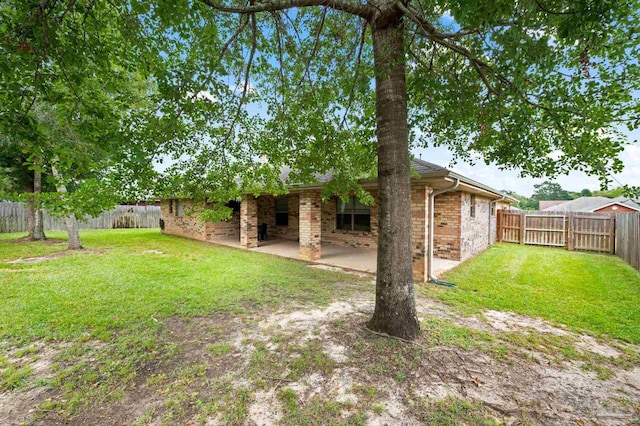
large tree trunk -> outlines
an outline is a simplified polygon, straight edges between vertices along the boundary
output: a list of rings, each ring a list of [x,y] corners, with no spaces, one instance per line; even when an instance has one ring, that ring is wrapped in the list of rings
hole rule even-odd
[[[68,250],[78,250],[82,248],[77,221],[74,214],[69,214],[65,219],[65,226],[67,230],[68,236]],[[53,176],[56,182],[56,188],[59,193],[64,194],[67,192],[66,187],[63,182],[61,177],[54,165],[52,165],[51,168]]]
[[[25,187],[25,191],[27,194],[31,194],[27,200],[26,207],[26,211],[27,215],[26,220],[26,225],[28,234],[27,238],[30,240],[35,240],[35,216],[36,212],[35,207],[34,184],[32,180]]]
[[[412,232],[410,190],[410,164],[408,146],[407,100],[405,73],[403,34],[399,17],[390,19],[380,26],[373,24],[372,28],[376,81],[376,100],[378,159],[378,224],[379,228],[375,311],[368,325],[370,329],[406,339],[413,339],[419,334],[419,324],[415,307],[412,266]]]
[[[41,204],[39,200],[32,200],[35,201],[33,208],[33,232],[32,239],[37,240],[47,240],[44,232],[43,215]],[[38,171],[34,171],[34,182],[33,186],[34,188],[33,192],[36,197],[42,193],[42,173]]]

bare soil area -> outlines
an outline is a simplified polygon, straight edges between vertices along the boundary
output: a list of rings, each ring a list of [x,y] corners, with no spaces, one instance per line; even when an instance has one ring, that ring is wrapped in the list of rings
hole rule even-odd
[[[62,363],[81,363],[90,371],[91,362],[104,345],[88,341],[82,354],[73,360],[60,355],[68,352],[68,344],[37,345],[28,357],[9,353],[7,359],[31,368],[29,386],[0,394],[0,424],[121,424],[245,424],[249,425],[320,424],[417,425],[421,424],[628,425],[640,423],[640,350],[638,346],[581,335],[538,319],[503,312],[487,311],[483,315],[467,317],[455,316],[442,303],[419,297],[418,307],[423,333],[415,343],[402,342],[370,332],[364,326],[373,309],[372,294],[362,294],[345,301],[337,301],[324,308],[310,306],[273,312],[250,311],[240,316],[222,315],[203,318],[173,318],[160,322],[160,334],[174,350],[172,356],[139,365],[132,381],[69,415],[56,410],[49,402],[63,397],[59,388],[46,385]]]

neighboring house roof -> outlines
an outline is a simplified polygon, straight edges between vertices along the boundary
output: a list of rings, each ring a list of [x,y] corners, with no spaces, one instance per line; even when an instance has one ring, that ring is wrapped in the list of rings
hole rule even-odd
[[[488,192],[492,194],[496,197],[504,197],[504,201],[510,203],[517,203],[518,200],[503,193],[495,189],[454,172],[446,168],[433,163],[427,162],[420,159],[413,159],[411,165],[414,170],[419,174],[421,178],[429,180],[434,179],[445,180],[449,181],[457,179],[468,188],[480,190],[484,193]],[[331,171],[321,175],[316,175],[318,183],[314,185],[299,185],[303,187],[316,186],[321,185],[331,180],[332,176]],[[292,169],[285,167],[281,169],[281,179],[286,182]]]
[[[616,204],[621,205],[640,212],[640,205],[625,197],[609,198],[597,196],[595,197],[581,197],[577,199],[564,202],[541,210],[546,211],[569,212],[591,212]]]
[[[544,210],[550,207],[558,205],[562,203],[564,203],[572,200],[542,200],[540,201],[539,202],[539,210]]]

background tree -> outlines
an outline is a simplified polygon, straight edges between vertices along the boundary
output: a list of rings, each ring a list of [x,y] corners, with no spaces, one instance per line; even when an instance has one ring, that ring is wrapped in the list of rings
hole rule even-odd
[[[42,171],[47,171],[48,184],[59,192],[44,194],[42,200],[50,213],[67,217],[70,249],[81,248],[76,220],[87,214],[96,215],[115,204],[118,196],[131,196],[135,181],[131,176],[150,180],[153,134],[148,126],[156,125],[158,112],[153,85],[147,77],[147,63],[138,61],[138,53],[128,38],[139,28],[131,15],[107,2],[80,1],[68,2],[31,2],[7,1],[0,6],[0,76],[0,134],[20,145],[7,156],[19,155],[22,166],[34,171],[35,182]]]
[[[624,196],[626,192],[624,187],[623,186],[619,186],[614,188],[605,190],[594,191],[592,196],[600,196],[610,198],[615,198],[620,196]]]
[[[571,200],[572,198],[568,191],[564,190],[561,185],[555,182],[550,181],[546,181],[539,184],[534,184],[534,192],[532,198],[539,201],[542,200]]]
[[[24,201],[26,205],[27,217],[27,239],[32,240],[42,240],[46,239],[43,220],[42,203],[40,196],[43,184],[42,173],[36,159],[33,166],[29,168],[29,158],[24,152],[25,145],[14,138],[4,135],[0,135],[0,200],[15,199]],[[18,197],[18,193],[24,193],[22,197]]]

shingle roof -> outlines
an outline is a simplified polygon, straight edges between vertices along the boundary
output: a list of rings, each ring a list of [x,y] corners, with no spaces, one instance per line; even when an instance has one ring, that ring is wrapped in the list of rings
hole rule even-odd
[[[420,159],[413,159],[412,164],[413,167],[422,177],[431,173],[442,172],[449,172],[449,170],[441,166],[437,165],[433,163],[427,162]]]
[[[439,173],[446,173],[450,171],[443,167],[436,164],[427,162],[420,159],[413,159],[412,166],[420,176],[427,177],[432,174]],[[320,184],[325,183],[332,179],[332,174],[330,171],[324,174],[317,174],[316,178]],[[283,181],[287,180],[292,169],[288,167],[282,167],[281,170],[280,177]]]
[[[517,200],[504,194],[503,193],[488,186],[458,174],[446,168],[433,163],[413,158],[411,166],[422,178],[441,178],[448,177],[461,180],[460,181],[477,188],[494,193],[501,196],[504,196],[506,201],[517,202]],[[332,172],[328,172],[324,174],[317,174],[316,177],[318,184],[324,184],[332,179]],[[282,167],[280,176],[282,180],[286,182],[292,169],[286,167]],[[290,186],[296,183],[287,182]]]
[[[577,199],[568,201],[543,209],[543,211],[572,212],[591,212],[611,204],[617,203],[636,210],[640,211],[640,206],[633,201],[625,197],[609,198],[598,196],[594,197],[581,197]]]

